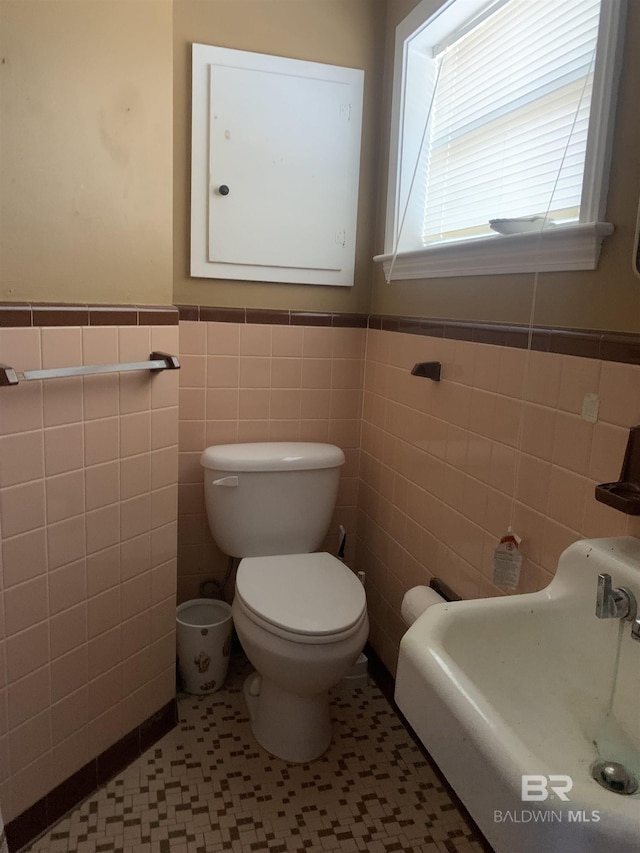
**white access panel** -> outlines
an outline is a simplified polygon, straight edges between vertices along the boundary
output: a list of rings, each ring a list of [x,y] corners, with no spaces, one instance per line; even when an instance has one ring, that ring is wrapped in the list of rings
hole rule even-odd
[[[193,45],[191,275],[205,277],[349,286],[353,284],[362,107],[363,71],[202,45]]]

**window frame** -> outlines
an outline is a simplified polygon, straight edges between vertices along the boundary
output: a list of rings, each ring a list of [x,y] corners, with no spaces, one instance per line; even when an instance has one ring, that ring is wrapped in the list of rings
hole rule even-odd
[[[406,147],[403,138],[411,133],[411,123],[421,125],[424,119],[409,114],[406,105],[405,81],[413,40],[427,38],[435,44],[474,12],[468,0],[422,0],[396,28],[386,221],[384,254],[374,256],[374,261],[382,263],[387,281],[457,276],[596,269],[602,240],[613,232],[614,226],[604,220],[609,177],[618,80],[620,75],[626,0],[604,0],[601,10],[579,223],[571,223],[541,232],[510,235],[495,235],[442,243],[395,252],[397,225],[402,216],[399,197],[403,157]],[[486,5],[486,0],[472,0],[479,11]]]

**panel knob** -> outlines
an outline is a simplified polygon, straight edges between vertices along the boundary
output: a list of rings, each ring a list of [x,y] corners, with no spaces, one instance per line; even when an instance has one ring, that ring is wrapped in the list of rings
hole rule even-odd
[[[230,190],[228,186],[223,184],[218,187],[218,193],[223,196],[227,196],[228,195]]]

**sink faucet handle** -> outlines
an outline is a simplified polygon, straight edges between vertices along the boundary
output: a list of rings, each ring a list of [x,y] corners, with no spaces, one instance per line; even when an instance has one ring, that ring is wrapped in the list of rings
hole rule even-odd
[[[610,575],[606,573],[598,574],[598,579],[596,603],[596,616],[599,618],[615,618],[615,607],[612,596],[612,579]]]
[[[598,574],[598,580],[596,604],[596,616],[601,619],[618,618],[623,620],[634,621],[637,610],[637,604],[634,594],[627,587],[612,588],[612,577],[606,573]]]

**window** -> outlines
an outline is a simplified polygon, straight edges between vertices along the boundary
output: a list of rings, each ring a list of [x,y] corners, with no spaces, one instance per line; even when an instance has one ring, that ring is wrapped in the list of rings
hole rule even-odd
[[[596,268],[601,241],[614,227],[603,221],[617,77],[619,69],[623,3],[618,0],[472,0],[423,0],[397,29],[385,254],[374,259],[383,262],[387,279]]]

